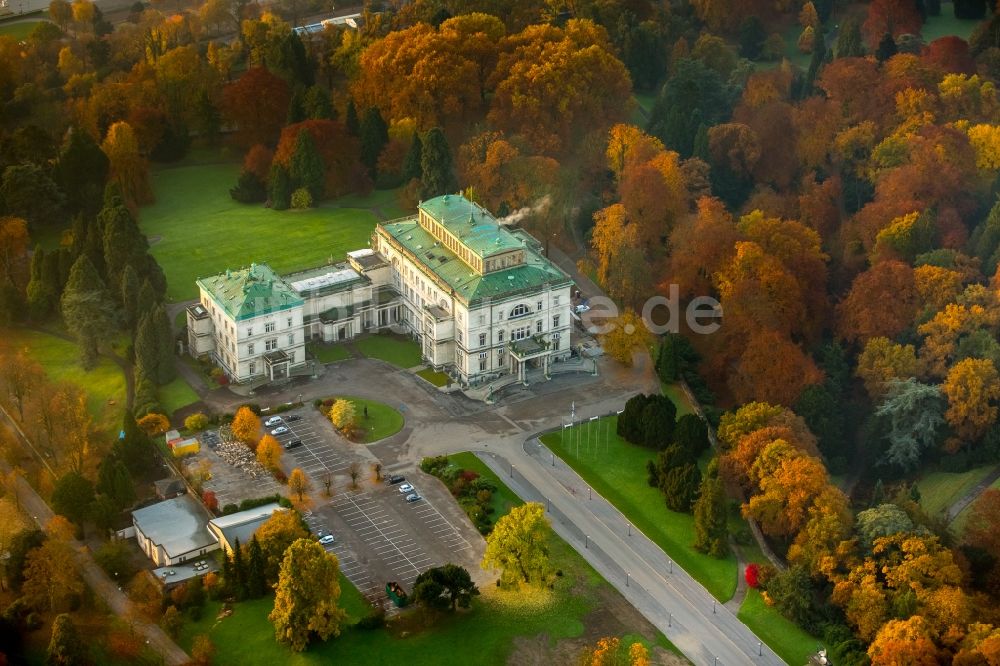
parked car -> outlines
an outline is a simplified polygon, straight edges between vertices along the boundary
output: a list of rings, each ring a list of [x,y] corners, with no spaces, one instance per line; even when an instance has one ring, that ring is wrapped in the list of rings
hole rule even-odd
[[[302,440],[296,439],[297,440],[292,440],[284,444],[284,448],[287,450],[292,449],[298,447],[302,445]]]
[[[319,539],[319,543],[325,545],[334,543],[335,537],[332,535],[326,534],[328,535],[323,536]]]
[[[276,436],[288,433],[289,429],[283,425],[276,428],[271,431],[271,435]]]
[[[387,484],[394,485],[405,481],[405,477],[401,475],[395,475],[388,477]]]
[[[282,423],[282,417],[278,416],[272,416],[265,421],[264,424],[267,427],[277,426],[275,425]]]
[[[421,500],[422,498],[419,494],[415,493],[413,493],[406,496],[406,501],[411,503],[414,502]]]
[[[408,493],[414,491],[414,485],[406,483],[397,488],[400,493]]]
[[[285,418],[286,423],[287,422],[294,422],[302,419],[300,418],[303,418],[299,415],[291,415]]]

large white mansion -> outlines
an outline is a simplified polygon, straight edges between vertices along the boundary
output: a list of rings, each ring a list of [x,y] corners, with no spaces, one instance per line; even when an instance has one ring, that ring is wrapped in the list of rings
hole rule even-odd
[[[377,225],[369,248],[348,253],[346,262],[279,277],[263,263],[197,280],[201,300],[187,310],[189,350],[193,356],[210,355],[234,382],[280,379],[306,363],[305,342],[312,340],[332,342],[387,328],[407,331],[418,340],[426,363],[449,373],[464,385],[476,384],[513,373],[523,380],[526,367],[544,367],[570,356],[571,279],[543,255],[539,243],[525,231],[502,226],[489,212],[459,195],[446,195],[421,203],[417,215]]]

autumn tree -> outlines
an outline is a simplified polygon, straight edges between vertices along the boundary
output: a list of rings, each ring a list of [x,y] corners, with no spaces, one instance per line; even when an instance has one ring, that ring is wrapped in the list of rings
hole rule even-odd
[[[855,374],[861,378],[870,397],[876,399],[883,396],[891,380],[904,380],[915,376],[919,367],[913,345],[903,345],[895,343],[884,337],[875,337],[868,340],[863,350],[859,356]]]
[[[324,180],[319,196],[339,196],[356,189],[360,189],[366,177],[358,159],[358,140],[350,136],[342,123],[332,120],[307,120],[302,122],[291,124],[283,128],[275,152],[270,174],[271,198],[275,200],[275,190],[279,187],[288,191],[305,184],[303,177],[314,184],[309,187],[316,187],[314,174],[321,169]],[[299,147],[300,141],[308,143],[306,139],[298,137],[303,132],[309,132],[316,151],[322,159],[322,164],[317,163],[311,149]],[[287,183],[274,182],[277,177],[287,177]],[[286,173],[282,175],[278,168],[286,169]],[[293,170],[293,161],[298,165]],[[308,156],[299,151],[305,151]]]
[[[138,140],[132,126],[126,122],[116,122],[109,127],[101,148],[108,158],[110,178],[119,185],[127,203],[133,207],[152,202],[153,194],[149,178],[148,162],[140,152]]]
[[[291,95],[287,83],[264,68],[258,66],[250,69],[238,80],[226,86],[223,92],[223,111],[227,118],[238,127],[242,143],[247,146],[258,144],[273,145],[285,121]]]
[[[61,298],[61,312],[68,329],[73,332],[80,344],[84,367],[89,369],[96,364],[99,344],[113,336],[116,313],[112,302],[103,282],[86,254],[82,254],[74,263]]]
[[[749,341],[739,358],[734,372],[729,378],[729,386],[739,402],[759,400],[775,404],[792,405],[807,386],[818,384],[823,378],[822,373],[797,344],[773,330],[761,329],[751,333]]]
[[[87,647],[69,614],[63,613],[56,616],[52,626],[51,636],[46,655],[45,662],[47,666],[80,666],[89,662]]]
[[[625,312],[612,321],[607,322],[603,327],[607,331],[600,336],[602,347],[607,354],[624,365],[631,366],[636,348],[648,349],[651,334],[640,316],[629,308]]]
[[[238,439],[246,443],[253,442],[257,440],[261,427],[260,417],[256,414],[247,406],[242,406],[237,411],[231,424],[232,433]]]
[[[3,354],[0,358],[3,362],[4,372],[0,379],[8,394],[15,402],[17,406],[19,420],[23,423],[25,418],[24,411],[25,403],[33,393],[45,380],[44,372],[41,366],[30,357],[27,348],[23,348],[12,354]]]
[[[915,3],[904,0],[873,0],[868,9],[868,15],[861,28],[870,49],[874,51],[885,34],[890,34],[894,37],[904,34],[919,34],[923,21]]]
[[[319,543],[304,539],[298,539],[289,546],[284,555],[277,584],[274,608],[267,618],[274,624],[276,639],[296,652],[302,652],[307,647],[311,634],[315,634],[323,641],[340,634],[340,626],[346,617],[346,612],[337,605],[341,594],[339,579],[339,562],[336,556],[327,552]]]
[[[297,467],[293,469],[288,478],[288,486],[290,490],[298,496],[298,499],[301,503],[305,494],[311,490],[311,483],[308,477],[301,468]]]
[[[84,586],[82,579],[76,569],[72,542],[73,528],[65,518],[56,515],[45,525],[49,536],[41,546],[28,552],[24,572],[24,582],[22,590],[27,600],[33,607],[43,610],[61,610],[70,598],[83,592]]]
[[[759,479],[760,493],[753,496],[743,507],[744,515],[760,522],[762,531],[773,536],[788,536],[796,534],[808,519],[808,510],[817,496],[826,488],[828,478],[825,467],[819,459],[801,453],[779,439],[763,450],[754,465],[754,473]]]
[[[989,360],[969,358],[956,363],[949,372],[942,387],[948,402],[948,408],[945,417],[957,436],[966,442],[973,442],[979,439],[996,421],[998,409],[996,404],[1000,396],[1000,376],[993,362]]]
[[[923,617],[915,615],[904,620],[894,619],[886,623],[878,632],[868,649],[868,653],[872,666],[893,666],[903,663],[914,666],[935,666],[943,656],[933,641],[933,632]]]
[[[281,510],[273,513],[258,529],[255,534],[263,554],[265,566],[265,577],[269,584],[277,582],[279,569],[285,551],[289,545],[298,539],[305,539],[310,535],[303,523],[300,515],[295,510]]]
[[[543,585],[549,576],[550,566],[548,553],[549,523],[545,516],[545,507],[538,503],[530,502],[513,509],[497,521],[492,532],[487,537],[487,543],[482,565],[484,569],[501,569],[500,581],[502,585],[517,585],[524,584],[538,586]]]
[[[848,294],[837,308],[837,329],[839,337],[844,340],[864,342],[873,337],[893,338],[912,323],[919,304],[919,296],[916,289],[913,269],[904,263],[896,261],[884,261],[878,263],[855,279]]]
[[[256,454],[258,462],[266,469],[271,470],[275,470],[279,469],[282,452],[282,447],[276,438],[269,434],[265,434],[260,440],[256,448]]]
[[[341,432],[348,433],[355,427],[357,419],[356,409],[354,403],[348,399],[340,398],[335,400],[329,411],[328,415],[332,424]]]

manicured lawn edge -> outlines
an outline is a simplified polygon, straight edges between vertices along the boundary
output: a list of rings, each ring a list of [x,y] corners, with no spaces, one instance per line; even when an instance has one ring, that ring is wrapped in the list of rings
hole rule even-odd
[[[820,641],[804,631],[773,608],[767,605],[758,591],[750,588],[736,616],[774,651],[780,657],[789,664],[804,664],[808,662],[809,657],[815,654]]]
[[[413,368],[421,363],[421,353],[419,345],[415,342],[402,336],[387,334],[375,334],[377,335],[363,336],[353,341],[354,347],[366,357],[382,360],[403,369]]]

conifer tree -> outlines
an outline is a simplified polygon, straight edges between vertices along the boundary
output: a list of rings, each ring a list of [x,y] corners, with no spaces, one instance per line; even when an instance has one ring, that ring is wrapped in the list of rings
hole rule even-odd
[[[422,178],[421,196],[425,200],[457,190],[457,184],[453,171],[451,151],[443,132],[440,128],[433,128],[424,135],[421,158]]]
[[[43,320],[51,313],[56,299],[57,294],[45,270],[47,262],[47,255],[41,246],[36,246],[32,258],[30,270],[30,280],[26,289],[26,296],[31,318],[35,320]]]
[[[330,119],[334,116],[329,93],[321,85],[313,85],[308,90],[304,99],[304,107],[307,118],[312,119]]]
[[[364,112],[359,129],[360,149],[360,162],[366,166],[370,177],[374,179],[377,174],[377,161],[389,139],[388,132],[388,127],[377,107],[371,107]]]
[[[66,196],[66,207],[72,212],[85,212],[92,215],[99,207],[109,168],[108,158],[88,133],[77,128],[69,128],[52,176]]]
[[[709,554],[714,557],[724,557],[728,550],[726,541],[727,533],[726,498],[722,483],[717,472],[717,461],[713,459],[701,484],[698,498],[694,506],[695,532],[696,536],[694,546],[698,550]]]
[[[122,273],[121,280],[121,293],[120,297],[123,308],[122,312],[125,326],[130,330],[135,330],[137,323],[137,316],[141,286],[140,285],[138,276],[135,270],[131,265],[127,265]]]
[[[237,538],[233,547],[233,580],[234,580],[233,593],[239,601],[247,598],[248,590],[247,572],[239,539]]]
[[[89,368],[96,364],[99,342],[112,338],[115,327],[116,313],[112,302],[103,282],[85,253],[74,264],[61,299],[61,310],[66,327],[77,339],[81,346],[84,366]]]
[[[306,188],[316,202],[320,201],[324,193],[324,183],[325,177],[323,160],[317,148],[311,133],[306,130],[300,130],[296,138],[295,149],[289,164],[289,173],[292,191],[301,187]]]
[[[352,136],[359,136],[359,121],[356,108],[353,99],[349,99],[346,110],[345,119],[345,126],[348,133]]]
[[[269,195],[271,208],[275,210],[287,210],[290,204],[292,189],[292,185],[288,170],[279,164],[273,164],[270,175],[270,188]],[[308,132],[302,132],[299,134],[305,134]]]
[[[404,159],[402,170],[402,177],[404,182],[409,182],[413,179],[421,180],[423,173],[421,164],[422,156],[422,142],[419,134],[415,133],[410,147]]]
[[[108,287],[117,295],[121,293],[121,276],[127,266],[139,266],[143,264],[145,255],[148,250],[148,243],[146,238],[140,231],[130,212],[120,200],[115,200],[112,206],[106,207],[99,213],[98,218],[103,234],[103,251]]]
[[[251,540],[249,547],[249,557],[247,573],[247,585],[248,593],[250,598],[258,598],[264,596],[267,592],[268,588],[265,575],[265,562],[263,552],[258,540],[255,535]]]

